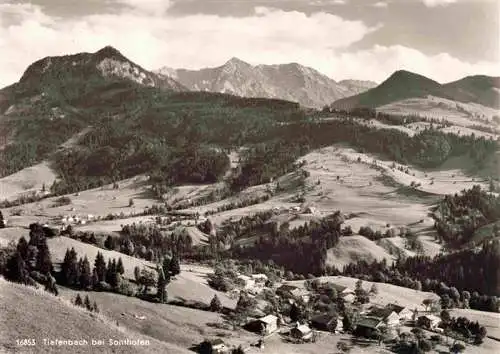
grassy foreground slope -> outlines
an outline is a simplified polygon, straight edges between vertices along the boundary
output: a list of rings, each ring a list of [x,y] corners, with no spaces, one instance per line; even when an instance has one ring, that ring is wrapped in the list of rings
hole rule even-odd
[[[161,353],[189,353],[189,351],[171,344],[163,343],[150,337],[130,331],[123,327],[117,326],[104,316],[95,316],[85,310],[74,306],[68,301],[45,292],[34,288],[8,282],[2,278],[0,278],[0,325],[0,352],[33,353]],[[149,346],[94,346],[90,345],[78,346],[49,346],[43,345],[43,338],[49,339],[74,340],[86,339],[90,344],[92,339],[104,339],[107,343],[109,339],[120,340],[149,340]],[[21,348],[16,346],[16,339],[36,339],[36,346],[29,348]]]

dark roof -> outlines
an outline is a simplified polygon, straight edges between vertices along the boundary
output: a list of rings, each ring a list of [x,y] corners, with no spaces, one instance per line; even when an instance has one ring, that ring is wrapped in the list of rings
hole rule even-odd
[[[337,320],[338,319],[334,316],[326,314],[319,314],[315,316],[314,315],[311,319],[311,322],[321,324],[328,324],[332,322]]]
[[[368,316],[385,319],[386,318],[394,311],[390,308],[380,308],[374,307],[376,308],[372,308],[370,312],[366,315]]]
[[[333,287],[337,292],[341,292],[347,289],[347,287],[333,283],[329,283],[329,286]]]
[[[378,318],[364,316],[362,317],[361,317],[357,324],[357,326],[365,327],[369,328],[373,328],[373,329],[377,328],[377,326],[381,324],[382,321]]]
[[[276,290],[287,291],[289,292],[294,290],[298,288],[297,287],[292,285],[285,284],[281,286]]]
[[[395,312],[399,314],[399,313],[405,309],[405,308],[406,307],[395,304],[389,304],[385,307],[389,309],[390,309]]]
[[[213,345],[217,345],[224,344],[224,341],[223,340],[219,338],[214,338],[216,339],[209,340],[210,344]]]

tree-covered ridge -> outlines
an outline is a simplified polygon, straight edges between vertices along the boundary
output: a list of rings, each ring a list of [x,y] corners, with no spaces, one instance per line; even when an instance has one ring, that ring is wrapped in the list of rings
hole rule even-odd
[[[472,241],[477,230],[486,225],[500,221],[500,197],[482,190],[480,186],[476,185],[471,189],[462,191],[460,194],[446,196],[437,206],[434,212],[434,216],[436,220],[436,228],[439,236],[446,242],[455,247],[463,245]],[[495,234],[490,235],[494,237],[498,236],[498,229]]]
[[[359,277],[378,282],[383,282],[415,289],[434,292],[441,296],[441,304],[444,308],[463,307],[485,311],[498,312],[500,308],[500,275],[498,265],[500,261],[500,244],[498,240],[484,243],[480,249],[465,250],[447,255],[439,255],[433,258],[425,256],[416,256],[398,260],[389,266],[386,261],[369,263],[365,261],[359,261],[355,264],[350,264],[342,270],[343,275]]]

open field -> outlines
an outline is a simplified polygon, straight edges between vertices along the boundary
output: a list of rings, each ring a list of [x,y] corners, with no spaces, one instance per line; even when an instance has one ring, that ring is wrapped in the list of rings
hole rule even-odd
[[[475,103],[459,103],[443,98],[432,96],[425,98],[412,98],[396,102],[377,108],[377,111],[387,113],[401,115],[406,115],[417,114],[429,118],[434,118],[439,119],[443,118],[453,124],[461,126],[468,126],[473,124],[492,125],[492,117],[500,114],[498,110]]]
[[[60,297],[55,297],[48,293],[34,288],[8,282],[2,278],[0,278],[0,326],[0,352],[31,353],[172,353],[180,354],[190,352],[184,348],[174,344],[161,342],[149,336],[122,326],[118,326],[106,316],[92,314],[81,308],[75,306],[70,303],[71,296],[64,299]],[[125,345],[121,346],[94,346],[90,345],[76,346],[55,346],[43,345],[43,339],[78,340],[86,339],[90,344],[92,339],[108,341],[109,339],[122,340],[148,340],[150,345],[138,346]],[[15,339],[36,339],[36,346],[20,348],[16,346]]]
[[[44,183],[48,190],[57,177],[55,173],[50,167],[48,162],[43,162],[27,168],[25,168],[15,173],[0,179],[0,200],[9,199],[7,200],[15,199],[21,196],[21,195],[33,192],[41,192]]]
[[[19,207],[8,208],[4,209],[4,215],[12,221],[8,225],[19,225],[24,226],[32,222],[31,220],[35,215],[41,223],[50,220],[57,221],[61,216],[74,215],[82,217],[90,214],[103,217],[109,214],[118,214],[123,213],[127,215],[134,213],[142,212],[146,207],[150,207],[159,202],[151,196],[145,176],[140,176],[133,178],[122,181],[119,184],[120,188],[114,190],[111,185],[106,185],[101,188],[97,188],[80,192],[80,193],[67,195],[71,200],[70,205],[58,206],[54,206],[55,201],[60,197],[52,197],[33,203],[26,204]],[[22,209],[22,216],[10,217],[14,210]],[[134,199],[134,205],[129,208],[129,199]]]
[[[393,258],[385,249],[379,246],[374,242],[362,236],[358,236],[345,236],[340,238],[338,243],[335,247],[328,250],[327,253],[327,265],[332,265],[341,270],[347,265],[358,260],[364,260],[368,262],[375,260],[380,261],[384,259],[387,259],[389,263]]]

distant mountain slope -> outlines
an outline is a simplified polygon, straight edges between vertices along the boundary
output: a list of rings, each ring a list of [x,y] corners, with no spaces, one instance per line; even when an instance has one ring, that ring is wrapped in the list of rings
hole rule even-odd
[[[62,99],[71,104],[73,100],[78,99],[86,93],[98,87],[107,85],[116,81],[120,81],[145,87],[154,87],[171,91],[186,91],[187,89],[173,79],[150,72],[125,57],[117,49],[107,46],[94,53],[82,53],[60,56],[46,57],[31,64],[26,70],[18,82],[0,90],[0,113],[11,114],[23,109],[24,106],[33,104],[48,96],[52,100]]]
[[[350,109],[358,107],[364,107],[375,108],[395,102],[411,98],[420,98],[430,96],[440,97],[456,101],[468,103],[468,102],[479,103],[491,107],[500,108],[498,99],[498,95],[500,86],[500,78],[481,76],[471,76],[458,81],[443,85],[426,77],[404,70],[399,70],[394,73],[386,80],[378,86],[360,94],[335,101],[332,105],[333,108],[342,109]]]
[[[477,75],[475,76],[469,76],[457,81],[442,85],[445,89],[455,93],[454,95],[466,98],[472,102],[478,103],[490,107],[500,109],[500,77],[493,77],[481,75]]]
[[[48,57],[42,59],[35,62],[29,66],[21,78],[18,84],[30,84],[33,82],[49,85],[54,81],[72,81],[83,78],[92,79],[96,80],[96,76],[102,79],[125,79],[145,86],[165,88],[180,91],[186,89],[174,80],[154,73],[146,70],[137,64],[131,61],[124,56],[116,49],[110,46],[107,46],[94,53],[79,53],[71,55]]]
[[[322,107],[337,99],[357,94],[375,86],[374,82],[346,80],[338,83],[315,70],[296,63],[277,65],[261,65],[253,66],[237,58],[232,58],[222,66],[213,68],[207,68],[199,70],[174,69],[166,67],[159,70],[160,74],[171,77],[192,90],[228,93],[246,97],[255,97],[278,98],[297,102],[306,107]]]

